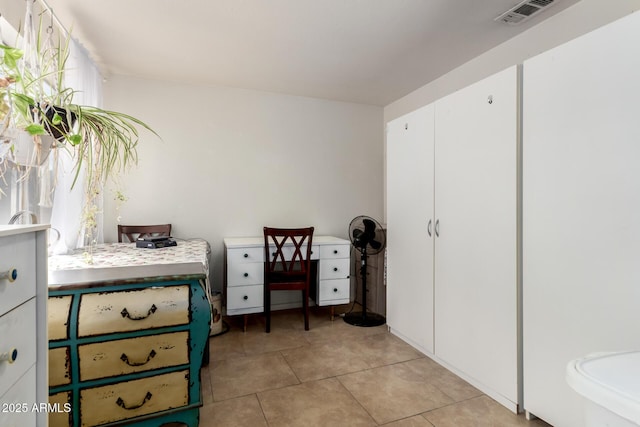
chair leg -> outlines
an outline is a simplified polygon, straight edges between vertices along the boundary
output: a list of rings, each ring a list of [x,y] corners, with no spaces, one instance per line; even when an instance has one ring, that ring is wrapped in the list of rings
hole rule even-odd
[[[304,289],[306,290],[303,290],[303,305],[304,315],[305,331],[309,331],[309,305],[308,301],[309,297],[308,293],[308,289]]]
[[[270,312],[270,292],[265,286],[264,301],[264,308],[266,328],[266,333],[270,333],[270,317],[271,319]]]

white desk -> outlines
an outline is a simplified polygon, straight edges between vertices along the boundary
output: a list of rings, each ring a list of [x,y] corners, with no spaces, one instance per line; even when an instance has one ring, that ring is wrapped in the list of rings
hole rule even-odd
[[[225,254],[225,296],[227,315],[262,313],[264,309],[264,237],[224,238]],[[310,294],[317,306],[330,306],[349,303],[350,297],[350,241],[332,236],[313,235],[311,260],[317,261],[317,270]],[[272,310],[276,310],[301,306],[299,292],[276,292],[272,299]]]

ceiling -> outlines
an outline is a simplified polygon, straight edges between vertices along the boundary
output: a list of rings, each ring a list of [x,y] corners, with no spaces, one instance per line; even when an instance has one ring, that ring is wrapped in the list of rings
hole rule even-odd
[[[577,0],[561,0],[520,26],[511,26],[494,21],[495,17],[517,4],[518,0],[45,0],[58,18],[88,50],[107,78],[113,74],[182,82],[190,84],[222,85],[343,101],[384,106],[435,79],[449,71],[573,4]]]

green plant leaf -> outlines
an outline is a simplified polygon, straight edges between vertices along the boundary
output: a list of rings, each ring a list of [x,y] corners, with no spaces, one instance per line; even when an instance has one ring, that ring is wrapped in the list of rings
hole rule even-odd
[[[25,130],[31,135],[42,135],[46,134],[46,132],[44,126],[39,124],[33,124],[33,123],[25,127]]]
[[[0,47],[4,52],[3,62],[8,68],[17,69],[17,64],[18,60],[22,58],[24,52],[20,49],[14,48],[4,45],[0,45]]]
[[[62,123],[62,118],[58,113],[54,113],[54,114],[52,118],[51,123],[54,125],[58,125]]]
[[[78,134],[73,134],[75,135],[70,135],[66,138],[70,141],[71,144],[75,146],[79,145],[82,141],[82,136]]]

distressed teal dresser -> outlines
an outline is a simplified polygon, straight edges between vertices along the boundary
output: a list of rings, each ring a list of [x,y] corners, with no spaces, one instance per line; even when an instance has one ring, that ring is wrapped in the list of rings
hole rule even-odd
[[[50,271],[49,283],[49,402],[57,407],[70,409],[49,414],[50,426],[110,426],[124,424],[134,426],[160,426],[166,423],[177,422],[192,427],[198,426],[199,409],[202,405],[200,371],[209,334],[211,314],[204,283],[206,276],[201,262],[188,263]]]

